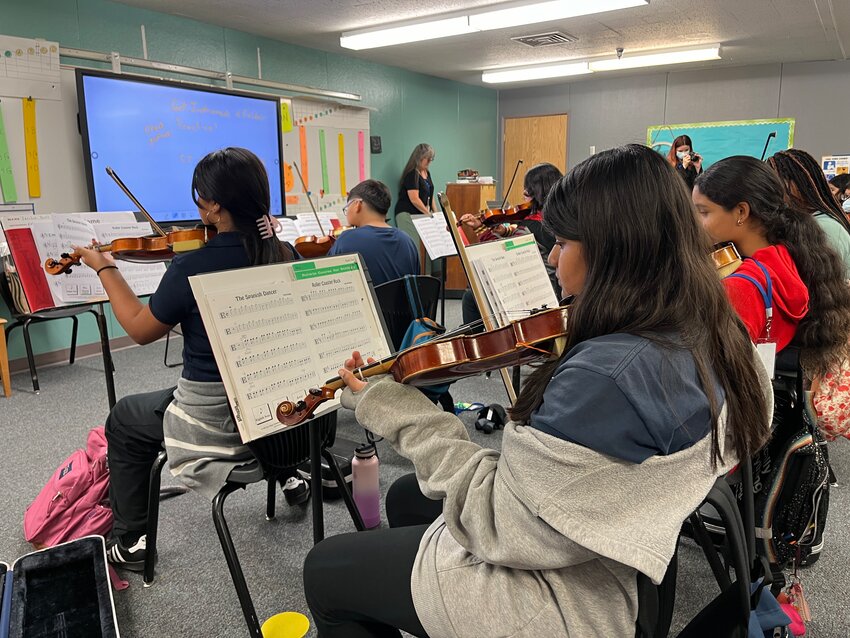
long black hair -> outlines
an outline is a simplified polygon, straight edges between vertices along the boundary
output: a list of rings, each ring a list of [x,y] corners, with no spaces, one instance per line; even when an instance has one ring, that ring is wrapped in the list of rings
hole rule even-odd
[[[419,162],[426,157],[432,160],[435,158],[435,151],[431,145],[424,143],[419,143],[413,150],[402,172],[400,180],[400,185],[403,186],[405,178],[412,170],[416,170],[418,175]]]
[[[786,201],[785,190],[777,174],[766,164],[748,156],[733,156],[719,161],[697,178],[696,185],[708,199],[728,210],[743,202],[749,204],[750,214],[764,229],[766,240],[773,245],[782,245],[787,249],[809,294],[809,310],[797,327],[794,342],[802,348],[804,366],[809,375],[821,375],[832,369],[845,355],[850,327],[850,290],[845,281],[844,267],[839,257],[828,245],[826,236],[810,213],[794,207]]]
[[[712,407],[712,458],[716,461],[720,455],[716,383],[725,390],[729,432],[738,458],[744,458],[759,448],[768,436],[769,415],[756,370],[752,343],[734,312],[710,260],[710,242],[698,223],[692,202],[679,177],[660,154],[642,145],[630,145],[597,153],[574,168],[552,188],[544,207],[544,223],[557,238],[580,242],[587,269],[584,286],[571,305],[565,353],[576,344],[595,337],[616,333],[637,334],[669,348],[684,348],[692,352],[699,378]],[[535,371],[523,388],[511,416],[525,422],[542,400],[543,393],[560,361],[552,361]]]
[[[558,168],[550,163],[541,163],[534,166],[527,171],[524,178],[524,188],[526,192],[531,198],[535,212],[541,211],[548,195],[551,189],[563,175]]]
[[[809,213],[822,212],[839,222],[850,233],[850,223],[831,191],[828,183],[817,161],[808,153],[802,150],[793,148],[777,152],[767,160],[772,169],[776,172],[787,188],[787,195],[794,207]]]
[[[229,213],[247,251],[251,265],[258,265],[288,261],[291,257],[275,235],[268,239],[262,239],[256,222],[270,211],[270,190],[268,176],[264,165],[256,155],[247,149],[236,147],[229,147],[207,154],[196,166],[192,181],[192,199],[201,208],[199,198],[217,203]]]

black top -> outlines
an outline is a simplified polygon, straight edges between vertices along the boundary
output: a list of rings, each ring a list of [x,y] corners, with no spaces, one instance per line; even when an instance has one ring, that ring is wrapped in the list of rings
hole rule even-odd
[[[205,382],[220,382],[221,378],[203,322],[188,278],[194,275],[251,266],[248,256],[238,232],[218,233],[201,249],[175,256],[154,294],[150,297],[149,306],[154,317],[160,322],[171,326],[180,324],[183,336],[183,365],[182,377],[189,380]],[[294,250],[287,245],[290,253],[294,255]]]
[[[680,161],[676,167],[677,173],[682,177],[686,184],[689,192],[693,190],[695,180],[702,171],[697,169],[695,165],[692,163],[685,169]]]
[[[413,214],[421,214],[421,211],[416,208],[412,203],[406,191],[418,189],[420,201],[430,210],[434,191],[433,181],[429,170],[427,178],[423,178],[417,169],[413,169],[404,176],[395,209],[395,213],[407,212]]]

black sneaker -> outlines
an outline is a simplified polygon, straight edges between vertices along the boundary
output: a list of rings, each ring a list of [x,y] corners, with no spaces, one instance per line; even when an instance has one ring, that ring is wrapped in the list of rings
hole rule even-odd
[[[146,535],[142,535],[133,545],[128,548],[124,547],[119,538],[113,538],[107,547],[107,559],[112,565],[141,573],[144,569],[144,565],[146,554]]]
[[[305,480],[295,477],[290,477],[282,484],[283,492],[289,506],[304,504],[309,500],[310,494],[309,486]]]

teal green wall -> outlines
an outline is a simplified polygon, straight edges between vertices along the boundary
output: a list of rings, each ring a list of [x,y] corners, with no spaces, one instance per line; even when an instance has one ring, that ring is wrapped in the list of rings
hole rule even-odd
[[[400,173],[413,147],[422,141],[433,145],[438,157],[430,169],[440,191],[460,168],[477,168],[483,176],[497,174],[497,92],[335,54],[301,47],[238,31],[100,0],[0,0],[0,34],[24,37],[39,37],[58,42],[63,46],[142,57],[140,25],[145,25],[149,59],[257,77],[256,48],[261,48],[263,79],[361,94],[363,105],[377,109],[371,116],[371,134],[382,136],[383,153],[372,157],[372,177],[386,182],[395,193]],[[60,323],[35,327],[33,331],[37,353],[68,347],[69,332]],[[98,341],[94,321],[86,320],[81,328],[80,344]],[[22,338],[18,333],[10,342],[10,358],[24,357]],[[110,336],[123,334],[116,322],[110,318]],[[0,303],[0,315],[9,318],[8,309]]]

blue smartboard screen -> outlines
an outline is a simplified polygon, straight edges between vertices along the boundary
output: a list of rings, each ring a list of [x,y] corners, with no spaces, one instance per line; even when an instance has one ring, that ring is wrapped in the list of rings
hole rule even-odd
[[[192,175],[197,162],[210,152],[229,146],[245,147],[255,153],[263,162],[269,175],[272,215],[286,214],[281,189],[281,137],[278,99],[266,98],[193,88],[158,80],[152,81],[78,70],[77,79],[81,129],[86,157],[90,204],[97,211],[127,210],[135,206],[107,174],[105,168],[109,165],[157,222],[198,222],[198,211],[191,197]]]

